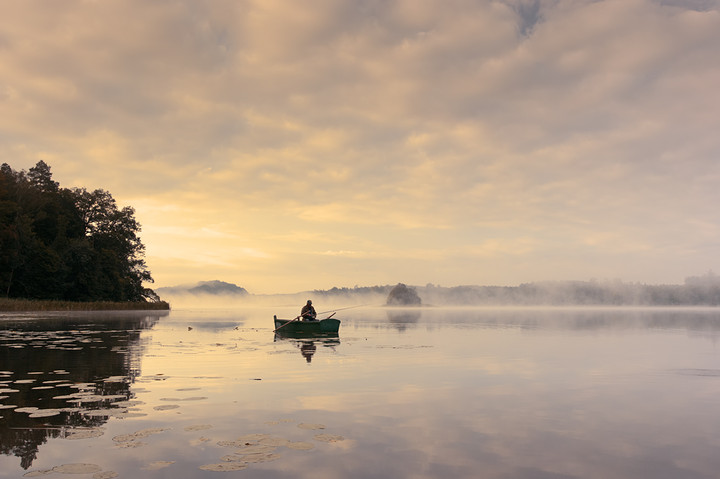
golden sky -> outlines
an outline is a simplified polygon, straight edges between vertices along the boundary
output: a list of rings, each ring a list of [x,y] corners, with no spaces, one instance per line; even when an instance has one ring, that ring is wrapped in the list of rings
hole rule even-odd
[[[63,0],[0,0],[0,159],[19,171],[44,160],[61,186],[109,190],[121,206],[134,206],[156,287],[216,279],[237,283],[253,293],[289,292],[347,286],[404,283],[512,285],[530,281],[600,278],[657,283],[681,283],[685,277],[720,269],[720,0],[322,0],[305,2],[272,0]]]

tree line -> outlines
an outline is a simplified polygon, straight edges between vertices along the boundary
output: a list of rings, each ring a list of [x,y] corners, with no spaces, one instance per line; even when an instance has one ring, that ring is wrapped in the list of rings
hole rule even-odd
[[[101,188],[90,191],[84,188],[62,188],[53,180],[50,168],[44,161],[40,161],[27,171],[15,171],[5,162],[0,167],[0,295],[5,297],[44,300],[134,302],[159,301],[157,294],[142,284],[154,282],[144,260],[145,248],[138,235],[141,229],[132,207],[119,208],[111,194]]]
[[[641,306],[720,306],[720,279],[710,271],[706,276],[685,278],[685,284],[653,284],[627,283],[619,281],[550,281],[527,283],[516,286],[460,286],[447,288],[431,285],[416,288],[424,303],[435,304],[473,305],[551,305],[555,306],[572,305]]]
[[[627,283],[619,280],[609,281],[545,281],[521,284],[517,286],[490,286],[470,285],[445,287],[429,284],[422,286],[407,286],[403,284],[366,287],[344,288],[335,287],[329,290],[314,290],[313,295],[327,298],[336,297],[360,297],[370,295],[387,295],[387,305],[486,306],[507,305],[534,306],[538,305],[557,306],[586,305],[592,306],[720,306],[720,277],[709,270],[705,275],[686,277],[684,284],[655,284]]]

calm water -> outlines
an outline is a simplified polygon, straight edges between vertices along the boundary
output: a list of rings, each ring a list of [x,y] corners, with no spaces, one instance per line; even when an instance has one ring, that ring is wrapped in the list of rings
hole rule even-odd
[[[271,316],[293,317],[293,310],[258,309],[175,311],[165,314],[0,315],[0,478],[36,477],[76,471],[95,478],[127,477],[366,478],[624,478],[717,478],[720,470],[720,310],[528,310],[426,309],[420,310],[350,309],[336,314],[343,321],[338,337],[307,340],[274,337]]]

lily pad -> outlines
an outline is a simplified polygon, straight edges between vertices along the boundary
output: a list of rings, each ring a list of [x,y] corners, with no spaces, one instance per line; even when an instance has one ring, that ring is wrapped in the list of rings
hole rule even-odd
[[[325,429],[325,425],[321,424],[304,423],[300,423],[299,425],[298,423],[298,427],[302,429],[315,430],[320,430]]]
[[[82,463],[74,463],[72,464],[67,464],[59,466],[55,466],[52,470],[53,472],[65,474],[89,474],[99,472],[103,469],[98,465],[94,464]]]
[[[142,447],[147,445],[147,443],[140,441],[134,440],[130,440],[132,441],[124,442],[116,444],[116,447],[121,448],[137,448]]]
[[[254,453],[256,454],[241,455],[241,461],[247,463],[258,463],[269,462],[280,458],[280,454],[266,453]]]
[[[21,407],[23,408],[19,408],[15,409],[15,412],[28,413],[32,414],[33,413],[39,410],[39,408],[35,407]]]
[[[49,417],[58,415],[62,412],[61,411],[57,409],[46,409],[42,410],[42,409],[37,411],[30,414],[29,417],[32,418],[36,418]]]
[[[199,465],[199,469],[209,471],[223,472],[243,470],[249,466],[243,462],[222,462],[224,463],[208,464],[200,466]]]
[[[221,457],[220,460],[226,462],[241,462],[239,456],[233,454],[231,455],[226,455]]]
[[[92,417],[102,417],[106,416],[111,417],[116,417],[121,414],[127,412],[127,410],[115,408],[106,408],[102,409],[97,409],[85,411],[83,413],[84,415]]]
[[[217,445],[223,447],[241,447],[246,444],[246,443],[242,441],[220,440],[222,441],[218,441]]]
[[[175,463],[175,461],[155,461],[146,465],[143,469],[148,470],[158,470],[169,466]]]
[[[121,419],[132,418],[144,417],[148,415],[146,413],[132,412],[120,412],[122,413],[115,414],[114,417],[121,418]]]
[[[126,434],[122,435],[118,435],[112,438],[113,442],[120,443],[128,442],[137,439],[137,437],[133,434]]]
[[[82,397],[77,394],[70,394],[68,395],[54,396],[53,399],[59,399],[57,400],[66,399],[76,399],[80,397]]]
[[[236,455],[261,454],[272,453],[277,449],[275,446],[256,444],[250,445],[242,447],[235,452]]]
[[[82,430],[75,430],[70,432],[65,438],[71,440],[76,440],[92,438],[99,437],[104,434],[104,430],[97,428],[92,429]]]
[[[195,401],[209,399],[206,397],[188,397],[186,398],[160,398],[161,401],[169,401],[173,402],[180,401]]]
[[[171,428],[147,428],[142,430],[137,431],[131,434],[118,435],[113,437],[112,440],[117,443],[123,443],[133,441],[138,439],[147,437],[151,435],[160,433],[168,430]]]
[[[183,429],[186,431],[198,431],[203,430],[210,429],[214,426],[206,424],[202,424],[204,425],[195,425],[187,426]]]
[[[256,443],[263,439],[271,437],[269,434],[257,433],[253,434],[249,434],[241,436],[236,440],[243,443]]]
[[[331,443],[333,442],[337,442],[345,440],[346,439],[342,436],[338,435],[324,434],[319,434],[314,436],[314,439],[318,441]]]
[[[296,450],[311,450],[315,448],[314,444],[307,442],[299,441],[297,442],[291,442],[286,445],[288,448]]]
[[[127,376],[112,376],[107,378],[106,378],[102,381],[107,382],[124,382],[129,379]]]
[[[46,470],[31,471],[26,473],[21,477],[39,477],[51,474],[54,472],[52,469],[44,469]]]
[[[150,435],[161,433],[169,430],[172,428],[148,428],[137,431],[133,434],[137,437],[146,437]]]
[[[180,407],[179,405],[162,405],[158,406],[156,406],[152,409],[159,411],[162,411],[176,409]]]
[[[118,472],[112,471],[103,471],[101,472],[96,473],[92,476],[93,478],[94,479],[113,479],[119,476]]]
[[[283,446],[287,445],[290,441],[284,438],[278,437],[268,437],[262,439],[258,441],[260,445],[269,446]]]

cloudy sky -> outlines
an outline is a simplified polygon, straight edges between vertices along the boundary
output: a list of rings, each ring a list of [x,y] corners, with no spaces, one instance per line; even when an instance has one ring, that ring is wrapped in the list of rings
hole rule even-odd
[[[216,278],[238,284],[257,294],[394,283],[512,285],[538,280],[615,279],[653,283],[682,283],[685,277],[720,269],[720,0],[216,0],[37,0],[0,0],[0,160],[20,171],[44,159],[61,185],[108,189],[121,206],[135,207],[156,288]]]

